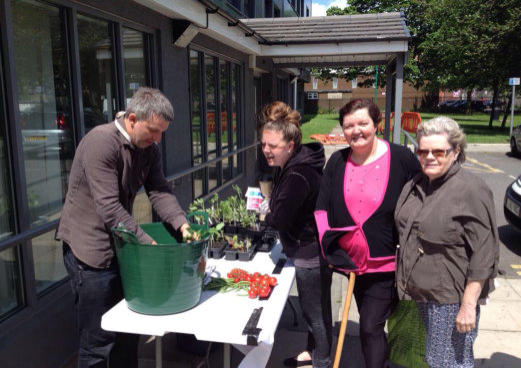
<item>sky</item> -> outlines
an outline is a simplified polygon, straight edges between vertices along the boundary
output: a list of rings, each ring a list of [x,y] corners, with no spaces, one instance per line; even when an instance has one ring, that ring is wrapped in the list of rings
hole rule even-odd
[[[325,16],[326,14],[326,10],[331,7],[333,6],[337,6],[341,8],[342,9],[346,7],[347,5],[347,1],[345,0],[313,0],[312,3],[312,16]]]

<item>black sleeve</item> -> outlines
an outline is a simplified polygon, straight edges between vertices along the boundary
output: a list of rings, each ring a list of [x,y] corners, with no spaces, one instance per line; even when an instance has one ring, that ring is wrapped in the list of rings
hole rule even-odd
[[[324,169],[321,181],[319,192],[316,203],[315,210],[318,211],[327,211],[329,206],[332,184],[332,178],[335,171],[334,169],[337,165],[339,154],[340,153],[336,152],[330,157]]]
[[[402,154],[402,164],[407,175],[407,181],[413,178],[417,173],[421,171],[421,166],[417,157],[409,148],[403,147]]]
[[[293,224],[302,205],[309,195],[310,186],[305,176],[298,172],[292,172],[284,176],[280,185],[281,189],[276,201],[270,204],[270,211],[266,216],[265,220],[267,224],[281,232],[287,232]]]

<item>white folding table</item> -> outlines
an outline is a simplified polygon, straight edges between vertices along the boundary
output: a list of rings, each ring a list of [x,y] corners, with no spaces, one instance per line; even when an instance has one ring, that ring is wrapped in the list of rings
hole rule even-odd
[[[146,315],[134,312],[129,309],[124,299],[103,315],[101,325],[104,330],[156,336],[156,367],[162,367],[161,348],[161,337],[170,332],[193,334],[199,340],[224,343],[224,368],[230,368],[230,343],[245,355],[238,368],[248,368],[265,367],[270,356],[274,340],[274,336],[292,284],[295,277],[295,270],[291,262],[287,261],[282,269],[280,274],[276,275],[278,283],[267,300],[251,299],[246,296],[240,296],[234,291],[223,293],[212,291],[203,292],[199,303],[193,308],[184,312],[169,315],[157,316]],[[257,272],[271,274],[280,259],[286,259],[281,252],[281,246],[278,242],[270,253],[257,253],[251,261],[246,262],[209,259],[206,268],[215,266],[214,276],[225,277],[230,270],[237,267],[244,269],[250,273]],[[254,309],[263,307],[257,327],[261,329],[258,339],[258,346],[247,346],[247,337],[242,332]]]

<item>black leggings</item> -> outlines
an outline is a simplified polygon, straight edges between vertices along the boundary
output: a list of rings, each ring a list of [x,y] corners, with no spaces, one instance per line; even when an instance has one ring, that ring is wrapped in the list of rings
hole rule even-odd
[[[330,289],[331,285],[332,273],[326,265],[322,264],[320,267],[312,268],[295,267],[296,271],[296,278],[299,300],[303,313],[303,315],[309,327],[307,350],[312,352],[313,364],[313,368],[329,368],[331,365],[330,353],[332,340],[332,327],[331,294]]]
[[[356,278],[354,293],[360,317],[360,335],[363,354],[366,368],[381,368],[386,366],[389,355],[389,349],[386,336],[384,329],[386,321],[396,306],[397,300],[394,284],[394,273],[389,272],[385,273],[374,273],[361,275]]]

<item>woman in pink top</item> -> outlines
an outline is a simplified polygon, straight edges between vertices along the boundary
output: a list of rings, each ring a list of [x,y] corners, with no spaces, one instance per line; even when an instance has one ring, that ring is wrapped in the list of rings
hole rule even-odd
[[[315,216],[323,256],[330,265],[343,272],[355,271],[357,275],[354,292],[360,316],[360,333],[364,358],[367,368],[380,368],[385,366],[389,353],[384,329],[385,323],[397,301],[394,276],[395,264],[395,251],[398,239],[393,216],[398,197],[405,183],[421,170],[418,161],[409,149],[377,138],[376,133],[381,114],[378,108],[369,100],[353,99],[339,111],[339,122],[342,127],[349,147],[334,153],[328,161],[323,175],[315,212]]]

